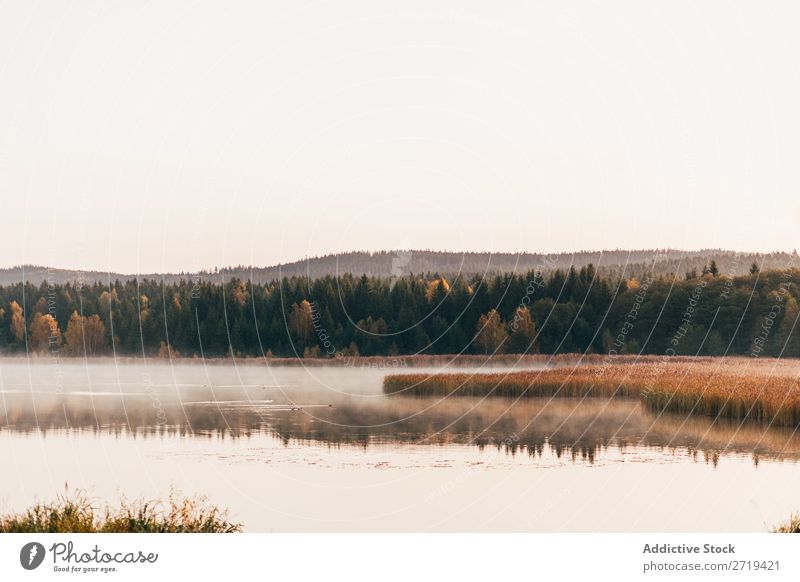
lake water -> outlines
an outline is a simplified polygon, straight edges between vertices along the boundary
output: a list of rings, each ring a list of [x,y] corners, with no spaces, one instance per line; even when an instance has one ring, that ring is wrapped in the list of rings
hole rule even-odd
[[[173,488],[183,494],[204,494],[252,531],[766,531],[800,508],[800,436],[791,430],[714,422],[705,418],[651,415],[634,400],[423,398],[381,394],[382,377],[392,370],[338,367],[268,367],[263,364],[94,362],[0,359],[0,512],[19,510],[38,500],[49,500],[65,489],[86,489],[93,498],[115,502],[120,498],[165,498]]]

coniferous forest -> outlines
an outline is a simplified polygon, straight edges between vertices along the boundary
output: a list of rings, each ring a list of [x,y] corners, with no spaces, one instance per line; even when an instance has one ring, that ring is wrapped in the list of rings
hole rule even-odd
[[[65,356],[122,355],[318,357],[429,354],[554,353],[619,353],[775,356],[800,357],[800,329],[797,325],[800,269],[762,271],[754,265],[746,276],[724,276],[712,261],[711,267],[679,276],[645,274],[641,278],[600,277],[592,265],[577,270],[500,275],[490,278],[411,275],[393,278],[345,276],[310,279],[295,277],[272,283],[256,285],[234,278],[224,283],[186,280],[172,285],[149,279],[82,286],[70,283],[47,285],[17,284],[0,287],[0,351],[5,354],[33,353]]]

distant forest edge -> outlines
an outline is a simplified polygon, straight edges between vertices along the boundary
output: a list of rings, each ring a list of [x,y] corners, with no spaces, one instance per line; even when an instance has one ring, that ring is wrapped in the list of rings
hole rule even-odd
[[[149,279],[171,284],[189,279],[224,283],[233,278],[263,284],[294,276],[314,279],[345,274],[374,277],[397,277],[412,274],[438,273],[450,278],[459,275],[522,273],[534,270],[550,273],[557,269],[581,268],[593,264],[600,275],[638,277],[650,272],[656,275],[682,274],[693,269],[699,271],[713,259],[721,272],[730,275],[745,275],[753,261],[763,270],[786,268],[797,264],[797,253],[744,253],[715,249],[688,251],[669,249],[619,250],[548,254],[520,253],[477,253],[441,252],[425,250],[403,250],[372,252],[349,252],[311,258],[269,267],[236,266],[193,273],[154,273],[137,275],[95,271],[81,271],[29,265],[0,269],[0,286],[26,281],[38,286],[45,281],[53,284],[107,282]]]
[[[744,275],[729,276],[713,260],[699,270],[691,269],[680,276],[659,274],[657,266],[636,276],[601,275],[593,265],[549,272],[535,269],[519,274],[457,276],[450,278],[437,274],[384,277],[346,275],[314,278],[294,277],[259,285],[233,278],[223,283],[185,280],[171,284],[150,280],[84,285],[18,283],[0,287],[0,352],[6,354],[35,353],[47,356],[117,354],[172,356],[255,356],[296,357],[387,356],[417,354],[569,353],[687,355],[730,355],[800,357],[799,298],[800,268],[794,267],[762,271],[753,261]]]

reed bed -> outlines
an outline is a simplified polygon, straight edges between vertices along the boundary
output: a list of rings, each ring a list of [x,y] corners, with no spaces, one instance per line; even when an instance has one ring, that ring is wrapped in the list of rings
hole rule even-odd
[[[79,491],[66,495],[61,495],[54,502],[38,503],[21,513],[0,516],[0,533],[233,533],[241,531],[241,525],[227,521],[227,512],[209,504],[204,497],[181,498],[171,495],[167,503],[156,501],[143,501],[130,503],[123,499],[119,507],[101,506],[92,502],[84,492]]]
[[[628,397],[641,399],[647,408],[655,412],[666,411],[740,420],[754,420],[778,426],[800,426],[800,384],[798,378],[800,363],[758,362],[742,359],[732,361],[703,359],[696,361],[670,361],[623,364],[568,366],[537,371],[477,374],[457,373],[388,375],[384,381],[384,392],[414,395],[437,396],[455,395],[517,397]]]

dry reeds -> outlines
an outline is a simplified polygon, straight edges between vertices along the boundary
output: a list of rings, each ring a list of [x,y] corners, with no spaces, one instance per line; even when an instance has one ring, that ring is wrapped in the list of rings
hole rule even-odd
[[[384,381],[384,392],[440,396],[454,395],[522,397],[583,397],[587,396],[640,398],[649,409],[656,412],[668,411],[744,420],[755,420],[779,426],[800,426],[800,385],[797,378],[800,364],[771,361],[754,362],[746,359],[724,360],[673,361],[666,359],[658,362],[560,367],[539,371],[479,374],[422,374],[388,375]]]
[[[800,514],[792,514],[788,520],[772,530],[774,534],[775,533],[800,533]]]

